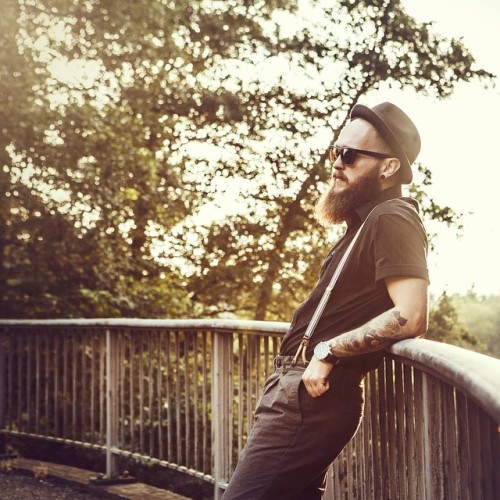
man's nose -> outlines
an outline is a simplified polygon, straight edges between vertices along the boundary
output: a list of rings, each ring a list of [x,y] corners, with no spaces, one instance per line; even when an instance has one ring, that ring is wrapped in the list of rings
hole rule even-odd
[[[337,157],[334,163],[333,164],[333,169],[336,170],[341,170],[341,171],[345,170],[345,166],[342,161],[340,157],[341,156]]]

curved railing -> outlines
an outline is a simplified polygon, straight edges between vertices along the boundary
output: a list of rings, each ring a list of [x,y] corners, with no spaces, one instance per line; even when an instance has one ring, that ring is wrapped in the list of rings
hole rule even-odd
[[[215,499],[222,494],[253,422],[253,411],[266,377],[273,371],[272,360],[278,351],[280,338],[288,325],[283,323],[219,320],[48,320],[34,321],[0,320],[0,429],[3,435],[44,439],[98,449],[106,454],[106,476],[118,475],[118,457],[126,456],[148,461],[193,475],[214,484]],[[358,432],[330,469],[327,497],[354,499],[495,499],[500,491],[498,482],[500,403],[500,360],[455,347],[422,339],[400,341],[391,348],[380,367],[367,376],[365,416]]]

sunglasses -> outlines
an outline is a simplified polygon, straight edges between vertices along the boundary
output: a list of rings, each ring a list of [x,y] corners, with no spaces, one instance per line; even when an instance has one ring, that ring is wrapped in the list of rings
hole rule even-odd
[[[328,154],[329,152],[329,160],[333,164],[340,155],[341,160],[344,165],[351,165],[354,163],[357,154],[361,154],[373,157],[382,159],[387,158],[391,158],[392,156],[382,153],[374,152],[358,149],[346,147],[341,148],[330,144]]]

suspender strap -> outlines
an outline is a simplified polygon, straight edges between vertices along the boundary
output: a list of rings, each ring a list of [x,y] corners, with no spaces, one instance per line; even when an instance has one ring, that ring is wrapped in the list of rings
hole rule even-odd
[[[301,354],[304,365],[308,364],[306,357],[306,350],[310,339],[324,310],[335,285],[356,242],[368,218],[376,207],[375,206],[365,219],[350,243],[333,274],[331,279],[323,294],[321,299],[311,319],[301,342],[294,357],[292,364],[295,365]]]

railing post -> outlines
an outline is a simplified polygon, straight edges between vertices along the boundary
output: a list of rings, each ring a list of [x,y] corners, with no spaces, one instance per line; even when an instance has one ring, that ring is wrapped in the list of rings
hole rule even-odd
[[[118,476],[118,462],[117,457],[113,452],[118,443],[118,364],[117,336],[112,334],[109,328],[106,331],[106,477],[110,478]]]
[[[441,498],[445,498],[444,483],[446,479],[444,476],[443,457],[444,452],[442,398],[442,387],[440,381],[436,379],[431,375],[423,373],[423,399],[424,433],[423,438],[424,444],[425,484],[425,499],[430,500]]]
[[[212,389],[211,393],[212,413],[213,474],[215,480],[214,499],[217,500],[221,498],[230,477],[231,471],[232,439],[232,379],[233,375],[232,362],[232,334],[216,331],[213,336],[212,371]]]
[[[0,454],[5,453],[5,437],[2,432],[5,422],[6,394],[5,385],[6,387],[5,380],[5,336],[2,331],[0,334]]]

